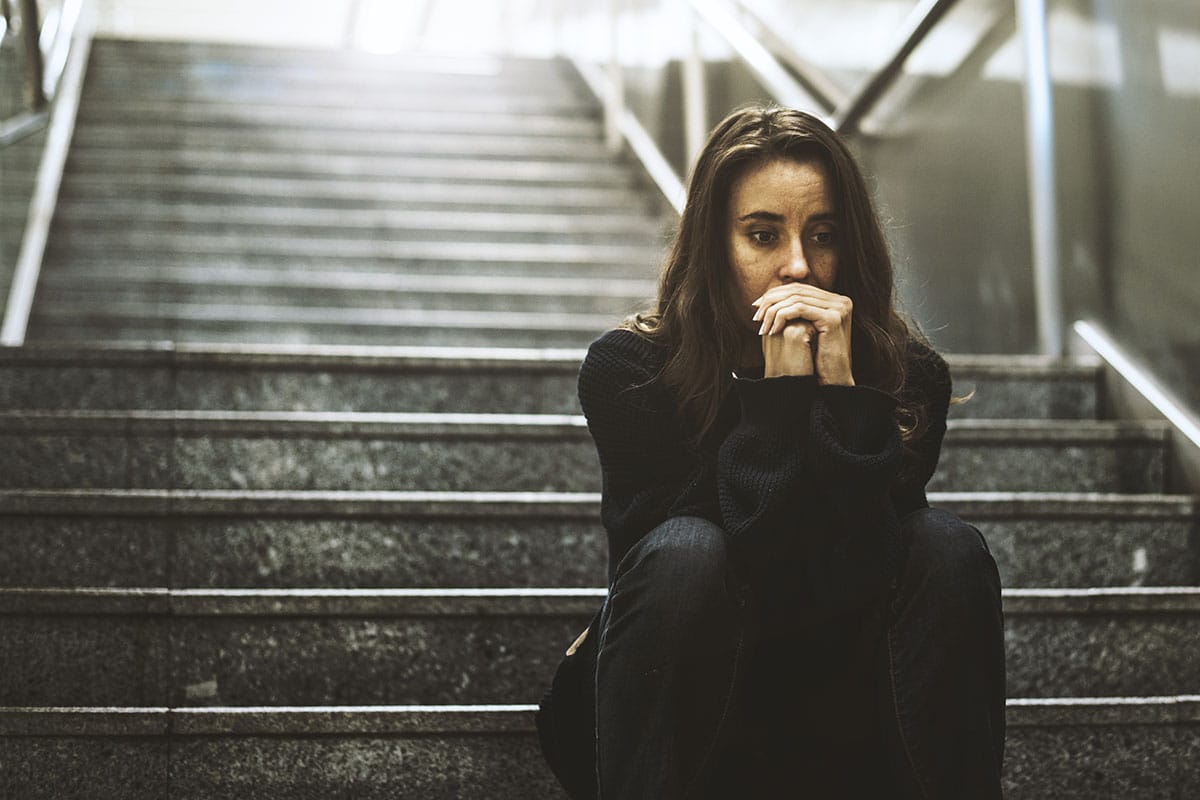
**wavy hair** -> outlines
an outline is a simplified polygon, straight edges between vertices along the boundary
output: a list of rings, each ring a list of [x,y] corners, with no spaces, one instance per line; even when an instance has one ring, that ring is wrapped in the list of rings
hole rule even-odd
[[[839,257],[833,290],[852,299],[852,366],[856,383],[868,385],[901,398],[896,414],[905,442],[920,436],[926,426],[924,407],[906,404],[903,395],[909,341],[917,335],[894,308],[894,273],[886,242],[861,172],[842,138],[817,118],[804,112],[776,106],[753,105],[735,110],[711,132],[693,170],[682,216],[659,279],[657,302],[653,309],[626,318],[623,326],[668,349],[669,356],[659,376],[675,393],[684,413],[701,437],[714,425],[742,353],[746,336],[733,269],[729,260],[729,200],[735,182],[752,167],[773,160],[817,160],[824,164],[830,181],[838,227]]]

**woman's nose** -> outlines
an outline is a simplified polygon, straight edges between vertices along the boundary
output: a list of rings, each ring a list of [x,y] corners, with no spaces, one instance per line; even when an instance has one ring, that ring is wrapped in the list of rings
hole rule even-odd
[[[789,247],[785,257],[786,261],[782,266],[783,276],[794,281],[803,281],[809,276],[810,272],[801,241],[796,241]]]

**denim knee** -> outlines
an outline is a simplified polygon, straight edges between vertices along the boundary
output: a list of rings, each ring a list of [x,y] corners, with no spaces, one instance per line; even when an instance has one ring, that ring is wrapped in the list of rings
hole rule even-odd
[[[671,608],[671,615],[683,622],[694,613],[702,613],[709,601],[728,595],[729,564],[725,533],[718,525],[700,517],[675,517],[669,519],[648,533],[629,550],[618,565],[613,584],[613,592],[627,593],[636,589],[640,602],[655,605],[663,612]]]
[[[996,564],[981,533],[955,515],[938,509],[926,508],[910,513],[902,521],[907,548],[904,570],[904,582],[917,582],[925,592],[932,591],[944,596],[946,600],[961,599],[975,594],[982,590],[998,594],[1000,586]]]

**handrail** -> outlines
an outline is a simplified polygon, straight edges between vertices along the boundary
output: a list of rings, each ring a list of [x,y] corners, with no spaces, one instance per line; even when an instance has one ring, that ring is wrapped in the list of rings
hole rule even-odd
[[[1153,377],[1120,348],[1111,336],[1100,325],[1080,319],[1071,326],[1074,334],[1083,345],[1101,358],[1110,374],[1106,375],[1104,396],[1111,406],[1110,410],[1122,418],[1146,419],[1163,419],[1170,424],[1175,434],[1169,454],[1172,461],[1169,490],[1200,491],[1200,420],[1178,399],[1156,382]]]
[[[57,98],[48,116],[49,128],[40,163],[27,221],[10,289],[0,334],[0,346],[21,346],[24,341],[60,184],[74,127],[90,46],[90,31],[86,25],[77,24],[81,17],[78,13],[65,27],[70,29],[72,44],[68,51],[60,81],[56,87]]]
[[[64,73],[72,40],[82,14],[84,0],[64,0],[58,14],[52,42],[43,49],[41,40],[43,32],[37,12],[36,0],[20,0],[22,12],[22,30],[28,62],[27,73],[31,96],[30,107],[0,121],[0,148],[12,144],[46,127],[49,119],[48,108],[56,94]],[[27,20],[33,20],[32,26]]]

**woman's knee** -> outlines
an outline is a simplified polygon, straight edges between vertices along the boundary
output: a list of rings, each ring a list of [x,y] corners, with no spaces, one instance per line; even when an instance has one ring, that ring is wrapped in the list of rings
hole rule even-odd
[[[671,517],[637,541],[617,566],[617,580],[633,572],[651,572],[663,582],[678,586],[691,583],[704,584],[723,579],[728,566],[728,552],[725,541],[725,531],[715,524],[702,517]]]
[[[902,521],[907,547],[904,572],[906,579],[914,579],[926,588],[957,596],[969,595],[984,590],[998,595],[1000,587],[997,567],[981,533],[952,513],[937,509],[925,508],[907,515]]]
[[[725,591],[729,567],[725,533],[720,527],[708,520],[697,517],[673,517],[646,534],[625,554],[617,568],[614,586],[626,586],[635,583],[651,589],[656,596],[684,603]]]

